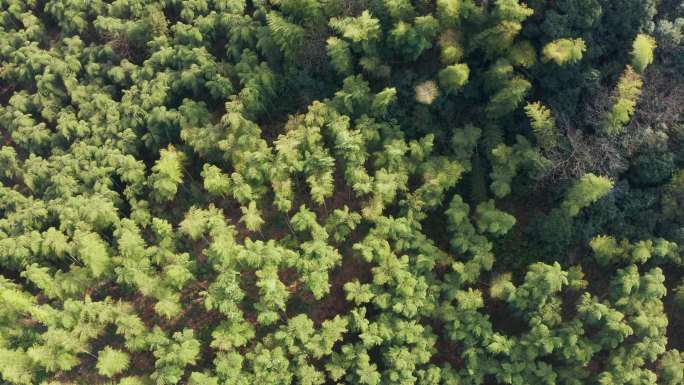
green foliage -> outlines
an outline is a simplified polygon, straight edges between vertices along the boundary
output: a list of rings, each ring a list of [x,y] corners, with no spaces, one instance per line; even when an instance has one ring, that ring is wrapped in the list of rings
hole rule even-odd
[[[440,49],[440,58],[443,64],[456,64],[463,58],[464,52],[463,44],[460,40],[461,36],[455,29],[449,29],[441,33],[437,42]]]
[[[439,72],[438,77],[440,86],[448,93],[453,93],[465,85],[468,80],[469,74],[469,70],[467,64],[456,64],[447,67]]]
[[[503,86],[503,88],[493,95],[489,101],[485,109],[486,113],[494,117],[501,117],[512,112],[521,104],[531,87],[530,82],[521,77],[514,77]]]
[[[107,251],[107,246],[98,234],[90,232],[83,232],[78,229],[74,235],[74,243],[75,241],[77,255],[81,258],[94,276],[99,277],[108,272],[110,265],[110,257]]]
[[[217,196],[225,196],[230,192],[231,180],[229,176],[221,172],[221,171],[218,167],[208,164],[204,164],[201,175],[204,180],[204,188],[211,194]]]
[[[684,357],[676,348],[668,351],[661,357],[659,364],[659,372],[662,383],[670,385],[671,384],[678,384],[684,382]]]
[[[10,178],[18,174],[20,170],[18,163],[16,152],[14,148],[9,146],[3,146],[0,150],[0,167],[3,171],[3,177]]]
[[[349,44],[345,41],[336,37],[330,37],[327,41],[327,51],[332,65],[340,75],[348,75],[351,73],[353,64]]]
[[[121,385],[179,384],[286,385],[360,384],[364,385],[589,384],[681,384],[683,355],[676,349],[683,292],[680,245],[684,243],[681,131],[681,8],[653,0],[528,0],[349,1],[283,0],[248,2],[241,0],[142,1],[2,0],[0,10],[0,384],[117,383]],[[605,97],[604,87],[619,78],[612,99]]]
[[[458,22],[461,12],[462,0],[437,0],[437,16],[442,24],[447,26],[452,25]]]
[[[596,259],[602,264],[606,264],[610,262],[614,257],[623,252],[613,237],[605,236],[597,236],[590,241],[590,246],[594,252]]]
[[[672,154],[668,152],[653,151],[645,154],[641,154],[633,159],[629,172],[628,177],[632,185],[637,186],[654,186],[666,183],[672,176],[676,170],[675,160]]]
[[[32,359],[22,350],[14,350],[0,349],[0,352],[4,358],[0,366],[0,373],[4,379],[11,383],[20,384],[32,384],[35,369]]]
[[[350,40],[354,43],[359,43],[367,41],[371,41],[379,38],[380,32],[380,27],[378,19],[373,18],[369,11],[365,9],[359,17],[334,18],[330,19],[329,23],[330,27],[339,33],[345,38]]]
[[[200,350],[200,343],[194,337],[194,333],[192,329],[185,329],[181,332],[177,332],[173,334],[172,338],[168,338],[158,326],[148,337],[148,343],[152,348],[155,359],[155,370],[151,377],[158,384],[175,384],[179,382],[183,373],[185,366],[195,363]]]
[[[359,224],[362,218],[360,214],[355,212],[351,212],[346,205],[341,209],[335,209],[328,218],[325,224],[325,229],[327,233],[332,235],[333,239],[338,242],[344,241]]]
[[[578,38],[574,39],[557,39],[545,45],[542,51],[543,61],[552,61],[561,66],[567,64],[572,64],[581,60],[584,52],[586,49],[586,44],[582,38]]]
[[[611,136],[615,136],[623,132],[625,126],[631,119],[636,107],[637,102],[641,95],[641,90],[643,83],[641,77],[633,70],[631,66],[627,66],[618,83],[613,96],[613,106],[607,114],[603,124],[603,129],[605,133]]]
[[[184,157],[183,153],[179,152],[171,145],[166,149],[160,150],[160,158],[155,162],[150,180],[153,188],[153,196],[159,201],[167,201],[173,199],[176,194],[178,187],[182,182],[183,168],[182,164]]]
[[[529,41],[525,40],[518,42],[513,46],[512,46],[508,54],[508,58],[513,65],[518,66],[525,68],[531,67],[537,63],[537,53],[534,47]]]
[[[643,73],[647,66],[648,66],[653,62],[654,58],[653,52],[656,47],[656,42],[654,38],[648,35],[642,34],[638,34],[633,43],[631,55],[631,64],[639,73]]]
[[[389,33],[389,37],[388,41],[390,46],[394,47],[395,51],[402,54],[411,60],[416,60],[426,50],[432,47],[432,41],[439,31],[439,23],[434,17],[428,15],[426,16],[419,16],[414,19],[413,25],[400,21],[395,26]]]
[[[504,144],[500,144],[491,150],[491,154],[492,170],[490,174],[492,181],[490,185],[491,190],[497,198],[501,198],[509,194],[511,190],[511,184],[513,179],[521,168],[525,168],[530,170],[543,169],[545,161],[543,157],[531,145],[527,140],[520,136],[517,136],[517,143],[512,146],[508,146]]]
[[[498,210],[494,206],[494,200],[489,200],[478,205],[476,209],[476,220],[478,228],[480,232],[488,232],[494,235],[505,235],[515,223],[516,219],[511,215]]]
[[[257,202],[251,201],[248,207],[241,207],[242,215],[239,221],[244,223],[246,228],[251,231],[258,231],[261,227],[264,222],[261,216],[261,214],[256,205]]]
[[[219,385],[219,378],[215,377],[202,373],[197,372],[193,372],[190,376],[188,384],[193,385]]]
[[[684,281],[683,281],[678,284],[674,291],[674,299],[676,306],[680,309],[684,309]]]
[[[567,213],[571,217],[579,214],[580,210],[592,204],[607,194],[614,187],[614,182],[605,177],[599,176],[592,174],[585,174],[567,190],[561,206]]]
[[[277,12],[269,12],[267,16],[267,24],[271,32],[271,35],[275,43],[279,46],[285,57],[292,59],[294,58],[303,43],[305,30],[300,26],[290,22],[285,19]]]
[[[495,6],[494,15],[496,18],[508,20],[523,21],[534,13],[533,9],[529,8],[526,4],[522,3],[522,4],[517,0],[495,0]]]
[[[374,295],[371,290],[371,285],[367,284],[362,284],[357,281],[351,281],[353,282],[348,282],[344,285],[344,289],[347,294],[346,296],[347,300],[352,301],[358,305],[369,302],[373,299]]]
[[[107,347],[98,353],[97,365],[96,365],[99,374],[107,377],[111,377],[126,370],[129,365],[129,356],[124,352]]]
[[[679,170],[674,175],[668,184],[665,186],[665,190],[662,199],[662,213],[670,220],[677,221],[682,209],[684,209],[684,170]]]
[[[550,110],[540,102],[535,102],[533,103],[528,103],[525,108],[525,112],[530,120],[530,124],[541,147],[547,150],[554,148],[557,144],[557,138],[558,134],[555,122]]]
[[[589,244],[594,253],[594,256],[600,264],[604,265],[619,262],[626,263],[643,264],[654,256],[662,260],[676,260],[678,252],[678,245],[661,238],[653,240],[643,240],[636,243],[632,244],[625,240],[618,242],[612,237],[601,235],[593,238]]]

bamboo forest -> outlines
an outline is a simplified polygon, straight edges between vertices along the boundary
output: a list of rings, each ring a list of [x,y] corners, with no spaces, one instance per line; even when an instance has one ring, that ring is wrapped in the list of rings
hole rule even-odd
[[[684,385],[684,0],[0,0],[0,385]]]

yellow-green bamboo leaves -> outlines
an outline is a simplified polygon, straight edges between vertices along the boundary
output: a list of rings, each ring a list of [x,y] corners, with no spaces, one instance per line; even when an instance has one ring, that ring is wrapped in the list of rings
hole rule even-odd
[[[561,66],[563,65],[576,63],[582,59],[583,54],[586,49],[586,44],[582,38],[578,38],[574,39],[557,39],[545,45],[542,51],[543,62],[552,61]]]

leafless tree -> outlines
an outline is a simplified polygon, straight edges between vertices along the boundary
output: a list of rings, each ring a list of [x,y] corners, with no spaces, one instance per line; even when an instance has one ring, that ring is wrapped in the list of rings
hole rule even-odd
[[[600,134],[603,119],[612,106],[612,91],[606,87],[598,91],[592,101],[584,107],[584,119],[576,120],[561,117],[557,117],[557,127],[567,140],[544,154],[550,161],[550,166],[539,178],[542,185],[568,179],[576,178],[589,172],[613,177],[628,168],[630,157],[644,148],[651,149],[665,149],[672,140],[672,134],[679,126],[684,109],[684,81],[666,76],[660,71],[647,71],[644,75],[644,85],[641,97],[632,120],[625,128],[624,132],[616,137],[607,137]],[[592,134],[585,133],[587,128],[596,132]]]
[[[647,71],[644,77],[644,85],[641,98],[637,106],[637,109],[634,117],[628,128],[641,129],[649,126],[655,130],[662,130],[669,131],[679,122],[684,111],[684,82],[677,77],[670,76],[662,71]]]

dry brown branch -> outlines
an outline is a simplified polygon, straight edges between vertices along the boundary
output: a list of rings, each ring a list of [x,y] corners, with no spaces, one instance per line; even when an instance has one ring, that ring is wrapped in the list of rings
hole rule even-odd
[[[124,58],[131,59],[132,55],[132,51],[128,41],[126,37],[122,34],[113,32],[107,32],[105,37],[106,41],[107,39],[113,50],[119,57]]]
[[[628,164],[626,158],[623,153],[624,149],[621,140],[586,134],[577,128],[574,123],[567,119],[557,119],[557,125],[561,132],[565,132],[567,141],[565,146],[554,148],[544,154],[546,158],[551,161],[551,165],[540,178],[540,184],[554,183],[559,181],[577,178],[589,172],[601,175],[615,175],[625,170]]]
[[[684,111],[684,82],[671,78],[659,71],[647,71],[644,77],[644,87],[634,116],[621,135],[615,138],[601,136],[600,131],[603,118],[611,107],[613,99],[611,90],[606,87],[599,90],[592,102],[584,107],[584,120],[579,122],[559,117],[557,123],[560,132],[564,132],[567,140],[567,145],[553,149],[544,154],[551,162],[551,167],[540,177],[540,183],[545,184],[578,177],[588,172],[613,176],[623,171],[628,167],[630,157],[644,149],[663,149],[667,147],[670,134],[676,129]],[[583,125],[594,128],[596,134],[586,134],[578,128]]]
[[[644,77],[644,85],[641,98],[637,106],[637,109],[634,117],[628,128],[639,129],[650,127],[656,130],[669,130],[679,121],[684,113],[684,82],[680,79],[676,77],[672,77],[661,71],[653,71],[647,71]]]

